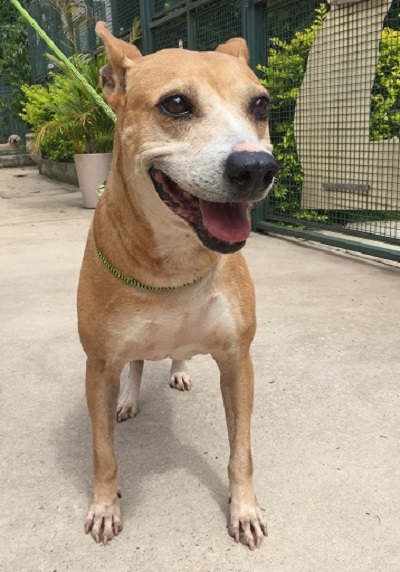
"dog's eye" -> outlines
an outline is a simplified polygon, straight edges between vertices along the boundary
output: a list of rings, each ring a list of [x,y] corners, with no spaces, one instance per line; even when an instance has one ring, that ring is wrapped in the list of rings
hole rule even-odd
[[[193,112],[192,105],[189,99],[185,96],[179,94],[175,94],[167,97],[160,102],[159,106],[162,112],[171,117],[175,118],[190,117]]]
[[[260,120],[264,120],[268,118],[269,112],[269,99],[265,95],[261,97],[255,98],[252,102],[250,106],[250,110],[255,119]]]

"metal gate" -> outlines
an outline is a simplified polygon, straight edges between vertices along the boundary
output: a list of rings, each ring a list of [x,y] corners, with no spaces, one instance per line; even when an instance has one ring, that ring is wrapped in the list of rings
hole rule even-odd
[[[220,43],[234,36],[242,36],[248,39],[251,55],[251,65],[255,68],[260,61],[265,61],[266,50],[265,33],[265,0],[170,0],[166,1],[162,0],[87,0],[73,7],[77,12],[82,5],[82,18],[74,16],[74,25],[79,24],[73,33],[76,51],[87,53],[94,53],[100,44],[94,33],[94,25],[97,20],[105,20],[115,36],[128,39],[135,18],[140,18],[142,33],[142,38],[136,43],[145,55],[164,48],[181,46],[188,49],[204,50],[213,49]],[[65,35],[61,15],[48,0],[30,0],[29,11],[61,50],[69,56],[71,53],[71,47]],[[49,63],[45,55],[48,50],[43,42],[34,31],[29,29],[29,40],[33,83],[45,82],[48,75]]]
[[[267,43],[268,65],[261,70],[272,97],[270,124],[274,153],[281,167],[277,182],[265,203],[256,211],[255,226],[258,230],[272,231],[313,240],[400,261],[400,96],[400,0],[333,0],[326,2],[307,0],[300,3],[296,0],[274,1],[267,2]],[[377,245],[376,240],[387,244]]]
[[[215,49],[218,44],[236,36],[241,36],[247,39],[251,55],[251,64],[254,68],[260,61],[264,61],[266,52],[265,35],[265,0],[170,0],[166,2],[162,0],[155,0],[151,2],[141,0],[141,18],[143,33],[143,50],[145,54],[164,48],[181,46],[186,49],[201,50]]]

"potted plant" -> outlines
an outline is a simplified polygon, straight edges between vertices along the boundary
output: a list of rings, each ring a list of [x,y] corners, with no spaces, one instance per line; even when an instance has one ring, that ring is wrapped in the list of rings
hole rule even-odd
[[[84,87],[72,74],[64,63],[49,55],[49,58],[58,69],[57,73],[51,72],[51,81],[48,86],[23,86],[26,102],[21,117],[33,126],[35,133],[35,146],[56,160],[61,158],[74,159],[83,202],[86,208],[95,208],[98,198],[97,187],[106,181],[112,158],[114,123],[86,91]],[[106,63],[103,54],[93,58],[86,55],[76,55],[72,58],[75,66],[100,95],[99,70]]]
[[[32,150],[38,149],[51,158],[65,161],[74,158],[79,185],[82,192],[85,207],[92,208],[97,205],[99,185],[104,185],[111,164],[114,126],[114,120],[95,102],[93,97],[65,63],[51,55],[47,54],[53,66],[57,68],[57,73],[50,72],[51,82],[46,86],[22,86],[26,100],[21,117],[32,127],[35,134]],[[89,10],[86,4],[48,0],[46,1],[60,14],[68,52],[74,55],[69,59],[94,90],[105,100],[99,82],[99,71],[106,63],[104,54],[100,53],[94,57],[79,54],[76,39],[76,32],[80,27],[89,28],[95,20],[93,9]],[[135,16],[129,40],[134,44],[141,36],[140,19]]]

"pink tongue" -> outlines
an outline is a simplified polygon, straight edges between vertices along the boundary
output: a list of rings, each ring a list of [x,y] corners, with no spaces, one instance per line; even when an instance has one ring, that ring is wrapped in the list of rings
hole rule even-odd
[[[249,237],[250,231],[250,223],[246,203],[222,203],[199,200],[203,224],[210,234],[219,239],[228,242],[240,242],[245,240]]]

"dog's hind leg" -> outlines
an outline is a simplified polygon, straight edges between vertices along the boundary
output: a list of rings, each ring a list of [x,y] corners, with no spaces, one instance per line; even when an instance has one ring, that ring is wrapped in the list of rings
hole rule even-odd
[[[189,391],[192,387],[191,380],[187,370],[186,362],[179,360],[173,360],[171,365],[170,376],[170,387],[182,391]]]
[[[128,382],[122,390],[118,399],[117,412],[117,420],[120,422],[136,416],[139,410],[139,396],[144,363],[143,360],[130,361],[130,369]]]

